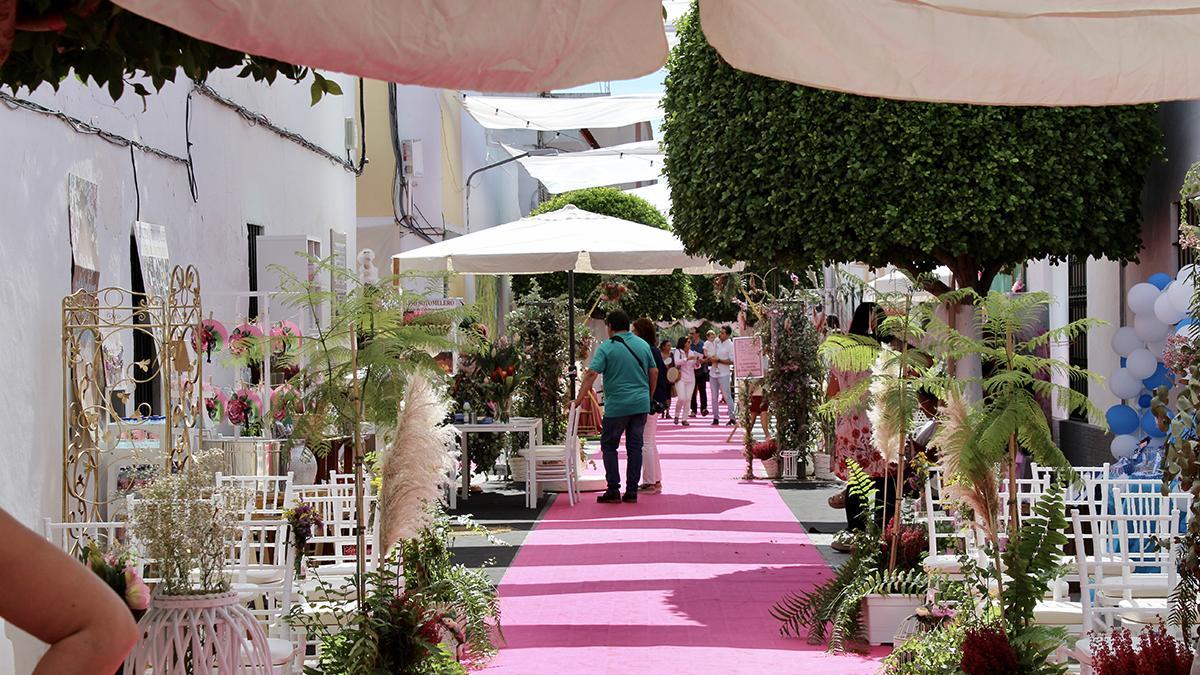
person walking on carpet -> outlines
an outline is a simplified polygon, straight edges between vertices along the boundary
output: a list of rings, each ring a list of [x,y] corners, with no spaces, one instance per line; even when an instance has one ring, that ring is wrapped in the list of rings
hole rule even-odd
[[[688,426],[689,401],[693,398],[693,394],[697,384],[695,371],[701,356],[692,351],[687,337],[681,337],[677,344],[677,348],[674,353],[674,363],[679,372],[679,379],[675,382],[676,396],[674,423]]]
[[[720,425],[721,398],[723,397],[726,404],[728,416],[728,423],[731,427],[736,424],[736,416],[735,403],[731,386],[731,368],[734,359],[733,344],[731,338],[731,329],[727,326],[721,326],[719,337],[712,341],[710,346],[706,347],[706,353],[711,367],[710,400],[713,417],[712,425]]]
[[[608,489],[596,499],[599,503],[637,502],[638,483],[642,468],[645,425],[651,410],[651,403],[658,379],[654,350],[648,343],[630,332],[630,319],[624,311],[616,310],[608,314],[605,322],[610,338],[598,346],[581,385],[576,405],[582,405],[598,375],[602,375],[605,400],[601,439],[601,448]],[[627,457],[625,494],[621,495],[621,478],[617,451],[624,435]]]
[[[657,370],[657,381],[653,389],[651,414],[647,416],[644,438],[642,472],[642,482],[638,491],[653,492],[661,492],[661,465],[656,443],[657,413],[668,410],[671,391],[671,386],[667,378],[667,365],[660,351],[654,350],[655,361],[654,366]],[[653,321],[646,317],[636,319],[633,324],[633,332],[649,344],[655,344],[657,330]]]
[[[690,411],[691,417],[697,417],[699,411],[699,416],[705,417],[709,416],[707,393],[709,378],[709,370],[705,356],[705,341],[701,339],[699,327],[692,327],[689,332],[689,340],[690,350],[697,358],[695,373],[695,385],[690,399]],[[696,405],[699,399],[699,407]]]

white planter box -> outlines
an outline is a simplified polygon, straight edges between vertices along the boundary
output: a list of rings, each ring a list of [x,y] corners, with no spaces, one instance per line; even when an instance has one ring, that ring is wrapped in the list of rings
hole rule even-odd
[[[864,597],[863,618],[869,644],[874,646],[892,643],[899,627],[904,620],[915,612],[916,608],[922,605],[922,597],[914,595],[878,595],[872,594]]]

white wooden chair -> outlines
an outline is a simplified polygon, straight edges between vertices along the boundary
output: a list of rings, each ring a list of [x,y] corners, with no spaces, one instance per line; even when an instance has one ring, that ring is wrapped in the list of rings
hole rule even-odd
[[[526,459],[526,506],[535,509],[541,493],[537,481],[559,480],[564,482],[567,488],[566,492],[570,505],[574,506],[580,497],[576,480],[578,475],[579,444],[578,425],[580,412],[573,403],[568,412],[568,424],[563,445],[534,445],[532,459],[527,449],[518,450],[518,454]]]
[[[225,475],[218,472],[215,477],[215,483],[218,488],[230,486],[244,490],[247,496],[246,512],[253,519],[282,519],[284,511],[292,504],[293,472],[281,476],[251,475]]]
[[[356,571],[357,521],[356,497],[351,494],[318,496],[305,500],[321,515],[324,525],[319,532],[314,532],[308,541],[306,559],[315,572],[323,577],[349,577]],[[377,498],[373,495],[364,495],[364,504],[366,523],[365,541],[368,547],[373,546],[375,539],[376,505]],[[374,556],[367,555],[370,569],[370,561]]]
[[[1086,635],[1090,631],[1105,632],[1122,624],[1143,625],[1165,621],[1169,608],[1166,599],[1133,597],[1133,590],[1151,583],[1164,587],[1168,593],[1178,583],[1172,547],[1138,546],[1139,551],[1130,551],[1130,544],[1150,530],[1154,537],[1170,542],[1177,529],[1177,514],[1170,512],[1160,515],[1131,517],[1113,514],[1088,514],[1072,513],[1072,533],[1076,548],[1082,621],[1079,639],[1070,655],[1080,663],[1080,672],[1085,675],[1092,673],[1090,642]],[[1122,598],[1114,603],[1106,603],[1101,600],[1114,589],[1120,591]],[[1144,566],[1157,567],[1165,571],[1165,579],[1156,573],[1144,573],[1137,570]],[[1115,573],[1109,560],[1120,560],[1120,569]],[[1089,543],[1094,553],[1085,554]]]
[[[927,537],[930,549],[922,565],[926,571],[940,573],[953,578],[961,578],[961,563],[958,557],[975,549],[975,535],[971,523],[962,523],[947,508],[947,502],[940,469],[930,469],[924,489],[924,510],[926,515]]]
[[[106,547],[113,544],[128,545],[127,521],[75,522],[58,522],[46,517],[43,521],[43,534],[47,540],[66,553],[73,555],[77,554],[81,545],[90,540]]]
[[[1092,500],[1089,496],[1088,483],[1109,478],[1110,464],[1106,463],[1099,466],[1074,467],[1075,472],[1079,479],[1078,483],[1071,485],[1067,485],[1064,497],[1064,503],[1069,510],[1080,505],[1090,504]],[[1031,476],[1036,479],[1040,479],[1049,482],[1057,479],[1057,470],[1053,468],[1042,466],[1032,461],[1031,466]]]
[[[281,675],[289,675],[296,671],[298,658],[301,653],[296,633],[286,622],[294,600],[294,570],[295,550],[291,543],[290,526],[286,521],[247,520],[240,523],[241,535],[232,545],[227,567],[232,579],[232,587],[263,627],[268,639],[272,672]],[[247,665],[258,665],[249,660],[250,651],[245,649],[243,662]]]

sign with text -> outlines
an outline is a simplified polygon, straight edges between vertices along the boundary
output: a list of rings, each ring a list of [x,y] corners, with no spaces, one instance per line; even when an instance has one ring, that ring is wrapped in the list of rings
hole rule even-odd
[[[734,376],[739,379],[762,378],[765,374],[765,359],[762,352],[761,339],[755,335],[751,337],[739,337],[733,338],[734,356]]]

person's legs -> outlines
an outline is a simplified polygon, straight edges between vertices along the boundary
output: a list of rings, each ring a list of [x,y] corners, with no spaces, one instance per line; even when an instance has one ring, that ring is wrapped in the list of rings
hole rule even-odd
[[[727,411],[730,422],[737,419],[735,403],[731,386],[731,380],[728,375],[723,377],[715,378],[727,404]]]
[[[720,378],[716,376],[710,376],[709,389],[710,409],[712,412],[713,425],[720,424],[721,399],[720,401]]]
[[[697,402],[701,386],[693,386],[692,393],[689,398],[690,402],[690,412],[692,417],[696,416],[699,409],[697,406]],[[696,382],[700,381],[698,377]]]
[[[619,446],[622,433],[625,427],[624,423],[625,417],[614,418],[605,416],[602,422],[601,449],[603,463],[605,470],[607,489],[608,493],[619,492],[621,485],[617,450]]]
[[[656,443],[656,431],[657,427],[655,415],[647,415],[643,437],[643,445],[642,484],[647,485],[653,485],[660,482],[662,477],[660,459]]]
[[[699,391],[700,409],[700,414],[706,417],[709,413],[709,404],[707,392],[708,390],[709,376],[706,375],[697,379],[697,383],[696,387]]]
[[[694,402],[695,388],[695,380],[680,380],[679,385],[682,389],[676,407],[676,417],[681,419],[684,423],[688,420],[689,414],[689,409],[687,403],[688,399]],[[690,415],[695,416],[694,408]]]
[[[638,478],[641,473],[643,461],[644,435],[646,420],[652,416],[643,414],[628,416],[622,418],[625,431],[625,445],[627,453],[626,488],[626,494],[636,497],[638,486]]]

